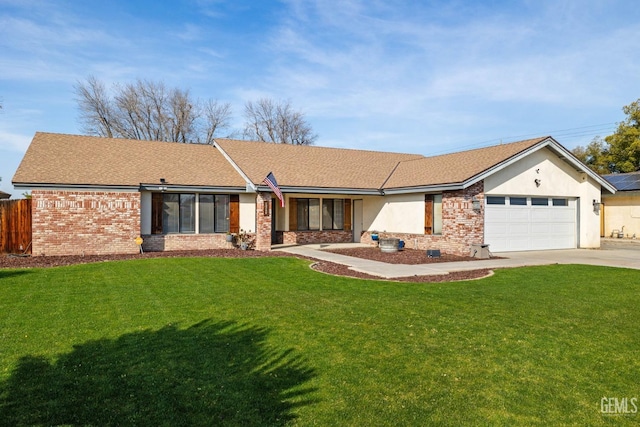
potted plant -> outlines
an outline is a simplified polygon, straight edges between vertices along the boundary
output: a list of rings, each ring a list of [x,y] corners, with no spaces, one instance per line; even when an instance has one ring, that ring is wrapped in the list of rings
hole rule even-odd
[[[374,230],[374,231],[371,232],[371,239],[376,242],[379,240],[379,236],[378,232]]]
[[[235,237],[232,233],[228,231],[226,234],[226,241],[229,242],[233,242]]]

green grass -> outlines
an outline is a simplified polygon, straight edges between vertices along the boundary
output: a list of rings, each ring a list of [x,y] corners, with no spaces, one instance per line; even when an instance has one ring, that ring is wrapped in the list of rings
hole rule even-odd
[[[438,284],[416,284],[370,281],[328,276],[310,270],[306,261],[291,258],[207,259],[154,259],[27,270],[0,270],[0,425],[324,425],[631,425],[640,422],[640,414],[615,416],[600,414],[602,397],[640,398],[640,271],[588,266],[550,266],[503,270],[483,280]]]

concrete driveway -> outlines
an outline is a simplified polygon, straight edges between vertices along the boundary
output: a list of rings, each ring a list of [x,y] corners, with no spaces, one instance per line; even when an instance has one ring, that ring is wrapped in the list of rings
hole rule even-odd
[[[352,270],[386,278],[403,277],[419,275],[440,275],[455,271],[460,271],[480,269],[491,269],[554,264],[582,264],[640,269],[640,242],[633,240],[610,241],[604,238],[599,249],[577,249],[496,253],[495,256],[502,257],[483,260],[439,263],[415,265],[390,264],[336,254],[320,250],[333,245],[311,245],[283,247],[279,250],[323,260],[348,265]],[[349,245],[334,245],[339,247]]]
[[[620,245],[613,245],[603,244],[600,249],[579,249],[540,251],[520,252],[514,252],[495,255],[500,256],[504,256],[513,262],[525,265],[560,264],[582,264],[640,269],[640,245],[632,245],[628,244]]]

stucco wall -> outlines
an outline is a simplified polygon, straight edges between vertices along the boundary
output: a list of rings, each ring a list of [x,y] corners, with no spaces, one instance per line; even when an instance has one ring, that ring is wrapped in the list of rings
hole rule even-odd
[[[472,197],[475,197],[482,202],[483,198],[483,183],[479,182],[463,190],[442,192],[442,234],[424,235],[425,219],[425,193],[363,198],[365,232],[360,240],[364,243],[371,243],[371,231],[379,231],[383,237],[395,237],[405,241],[406,247],[416,249],[438,249],[447,253],[461,255],[468,255],[471,245],[475,243],[483,243],[484,225],[483,218],[483,208],[479,211],[473,211]]]
[[[413,233],[424,234],[425,202],[425,197],[424,193],[417,193],[415,194],[391,195],[383,197],[376,196],[363,198],[363,224],[365,230],[382,232]]]
[[[507,195],[561,197],[570,197],[578,199],[578,246],[582,248],[594,248],[600,246],[600,215],[593,210],[593,200],[600,201],[600,185],[584,173],[578,171],[559,157],[552,151],[545,148],[533,153],[506,168],[495,173],[485,179],[485,195]],[[536,185],[535,179],[539,179],[539,185]]]
[[[239,216],[240,214],[240,221],[239,225],[241,230],[255,232],[257,227],[256,216],[256,193],[243,193],[239,195],[240,209]]]
[[[636,238],[640,238],[640,192],[619,192],[614,195],[605,195],[603,198],[604,205],[603,209],[604,221],[604,236],[610,237],[615,229],[619,231],[624,227],[623,235],[631,238],[635,234]]]

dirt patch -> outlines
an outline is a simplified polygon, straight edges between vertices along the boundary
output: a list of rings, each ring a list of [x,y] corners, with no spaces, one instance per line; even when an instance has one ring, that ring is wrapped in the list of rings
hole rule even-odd
[[[194,257],[237,258],[252,258],[268,256],[270,257],[289,256],[292,255],[277,251],[269,252],[265,252],[249,250],[229,249],[219,249],[215,250],[146,252],[142,254],[93,255],[79,256],[42,256],[26,257],[7,255],[0,256],[0,268],[23,268],[52,267],[99,262],[137,259],[160,258]]]
[[[246,251],[235,249],[217,249],[219,250],[149,252],[141,254],[97,255],[75,256],[43,256],[29,257],[6,255],[0,255],[0,268],[43,268],[112,261],[158,258],[195,257],[235,258],[290,257],[291,254],[279,251],[264,252],[251,250]],[[472,279],[487,276],[491,271],[483,268],[479,270],[456,272],[447,275],[425,276],[415,276],[393,279],[394,281],[411,282],[442,282]],[[335,275],[366,279],[383,280],[380,277],[354,271],[344,265],[298,256],[315,262],[312,268],[320,272]],[[463,257],[453,257],[429,258],[425,261],[424,251],[406,250],[395,254],[384,254],[386,258],[367,258],[385,262],[394,263],[413,264],[407,261],[412,258],[416,261],[420,259],[418,254],[412,254],[411,252],[419,252],[422,257],[422,262],[412,262],[415,264],[433,262],[462,261],[467,259]],[[351,256],[359,256],[363,258],[374,257],[376,248],[355,248],[336,251],[331,251]],[[365,249],[365,251],[349,252],[355,249]]]

